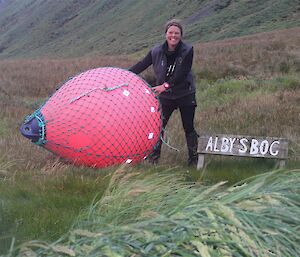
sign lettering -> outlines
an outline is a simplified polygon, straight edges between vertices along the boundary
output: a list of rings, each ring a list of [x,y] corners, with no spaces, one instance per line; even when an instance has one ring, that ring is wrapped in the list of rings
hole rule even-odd
[[[198,146],[198,153],[202,153],[229,155],[239,156],[258,157],[274,158],[283,159],[287,158],[288,141],[286,139],[269,137],[253,137],[249,136],[219,135],[215,135],[213,136],[200,136]]]

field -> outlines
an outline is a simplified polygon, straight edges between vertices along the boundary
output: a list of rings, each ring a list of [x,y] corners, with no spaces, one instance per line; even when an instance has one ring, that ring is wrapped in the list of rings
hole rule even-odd
[[[40,106],[59,85],[69,77],[91,68],[103,66],[115,66],[127,68],[145,53],[141,52],[134,55],[124,56],[98,56],[69,59],[36,59],[0,60],[0,67],[0,254],[4,254],[12,247],[31,240],[40,240],[53,241],[62,237],[78,219],[80,213],[88,211],[92,204],[102,199],[102,195],[109,186],[115,173],[116,167],[99,170],[73,166],[64,162],[43,149],[31,144],[19,134],[18,129],[24,117]],[[196,128],[200,134],[216,133],[284,137],[289,139],[289,159],[285,170],[300,169],[300,72],[300,53],[299,28],[294,29],[277,31],[228,40],[195,45],[194,72],[197,83],[197,96],[198,106],[196,116]],[[209,157],[205,167],[201,172],[186,166],[186,149],[183,131],[176,129],[182,125],[176,112],[168,125],[167,130],[171,145],[179,149],[178,153],[164,145],[160,165],[153,167],[145,162],[127,169],[132,173],[141,172],[145,177],[160,173],[177,174],[186,182],[202,183],[207,185],[226,180],[230,185],[254,175],[274,171],[275,161],[259,159],[238,159],[230,157]],[[148,71],[141,75],[150,83],[153,79],[152,71]]]

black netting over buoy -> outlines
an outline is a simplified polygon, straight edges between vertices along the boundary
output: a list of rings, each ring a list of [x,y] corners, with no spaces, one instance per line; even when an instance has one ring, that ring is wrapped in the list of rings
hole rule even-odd
[[[160,105],[155,95],[145,81],[135,74],[123,69],[106,67],[89,70],[69,80],[52,96],[48,100],[44,105],[27,119],[21,129],[22,134],[56,154],[77,164],[98,167],[104,167],[128,161],[138,162],[148,155],[159,139],[162,127]]]

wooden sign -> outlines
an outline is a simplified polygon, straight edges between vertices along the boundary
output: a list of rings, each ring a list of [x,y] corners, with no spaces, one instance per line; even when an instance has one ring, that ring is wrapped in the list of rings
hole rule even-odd
[[[198,164],[197,168],[202,168],[204,164],[204,154],[228,155],[233,156],[258,157],[267,158],[273,158],[282,160],[287,159],[288,153],[288,140],[283,138],[265,137],[244,136],[240,135],[231,135],[217,134],[219,135],[200,136],[198,140]]]

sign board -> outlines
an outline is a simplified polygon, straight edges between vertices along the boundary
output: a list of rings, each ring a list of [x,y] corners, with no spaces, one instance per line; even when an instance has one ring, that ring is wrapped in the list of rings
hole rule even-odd
[[[243,135],[230,135],[218,134],[216,135],[208,135],[198,137],[198,149],[199,159],[197,168],[201,168],[201,159],[205,160],[204,159],[203,154],[228,155],[233,156],[256,157],[282,159],[287,159],[288,153],[288,140],[283,138],[267,137],[241,136]]]

